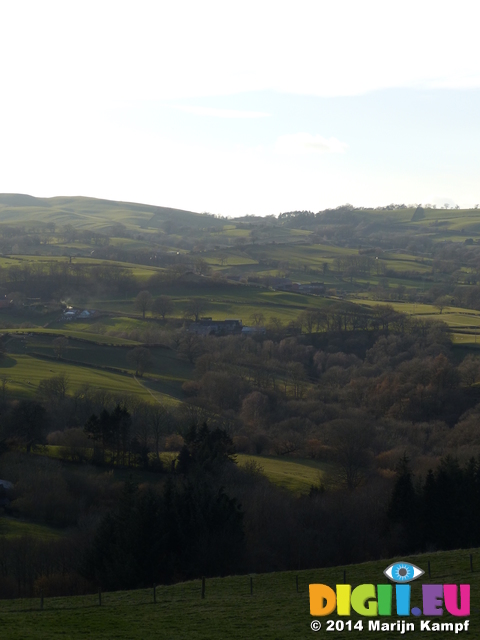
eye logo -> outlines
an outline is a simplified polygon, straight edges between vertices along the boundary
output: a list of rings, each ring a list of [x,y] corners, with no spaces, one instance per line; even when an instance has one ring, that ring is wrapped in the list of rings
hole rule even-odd
[[[384,571],[385,576],[395,583],[407,583],[419,577],[425,572],[415,565],[405,562],[397,562],[387,567]]]

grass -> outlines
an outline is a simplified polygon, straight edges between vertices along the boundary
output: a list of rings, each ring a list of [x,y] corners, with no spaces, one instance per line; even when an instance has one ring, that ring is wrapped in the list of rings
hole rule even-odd
[[[44,609],[40,610],[40,598],[0,602],[0,618],[2,622],[2,638],[13,640],[28,638],[32,640],[78,639],[109,640],[113,639],[138,640],[153,637],[160,640],[225,640],[284,640],[313,638],[310,624],[313,619],[309,611],[308,584],[321,583],[333,586],[343,582],[343,571],[346,570],[346,581],[354,587],[360,584],[388,584],[382,571],[394,560],[383,560],[344,567],[253,575],[250,583],[250,575],[206,579],[205,598],[201,599],[201,584],[199,580],[156,588],[156,604],[153,604],[153,588],[102,594],[102,607],[98,606],[98,595],[44,599]],[[469,553],[473,555],[474,568],[480,568],[480,551],[476,549],[433,553],[403,558],[426,570],[430,560],[431,578],[425,576],[412,583],[412,606],[421,605],[421,584],[471,584],[471,606],[469,637],[480,638],[480,610],[477,605],[480,594],[480,572],[470,572]],[[361,618],[355,614],[351,618],[354,624],[360,618],[363,622],[364,631],[336,631],[331,635],[338,640],[379,637],[378,632],[368,632],[368,618]],[[415,623],[416,630],[407,635],[411,638],[426,637],[419,631],[421,619],[410,616],[406,621]],[[319,638],[326,632],[326,619],[338,620],[336,614],[323,619]],[[462,622],[446,613],[440,620],[444,622]],[[379,617],[381,622],[395,622],[399,617]],[[398,638],[400,633],[390,633],[379,636],[386,638]],[[438,637],[451,637],[455,634],[443,634]],[[298,594],[295,588],[298,575]]]
[[[262,456],[256,455],[236,454],[237,463],[241,468],[249,462],[255,462],[261,467],[262,471],[269,481],[276,485],[298,494],[308,493],[312,485],[318,486],[323,478],[333,467],[328,464],[306,459],[285,459],[285,457]],[[48,455],[48,457],[61,459],[62,446],[46,445],[37,451],[41,455]],[[159,457],[168,469],[173,461],[178,457],[178,452],[162,452]],[[92,450],[84,450],[90,458]],[[152,452],[151,457],[155,457]]]
[[[127,360],[128,347],[135,347],[138,343],[120,339],[112,340],[112,344],[103,344],[75,339],[81,337],[86,340],[89,336],[88,332],[68,333],[63,331],[27,332],[25,336],[15,333],[5,341],[5,345],[8,355],[0,363],[0,375],[5,375],[9,380],[9,390],[16,395],[26,396],[35,394],[39,381],[65,372],[69,379],[70,393],[87,383],[99,387],[108,389],[118,394],[133,393],[150,402],[158,401],[167,404],[177,403],[183,396],[181,388],[183,383],[192,377],[193,366],[185,360],[179,358],[176,352],[166,348],[156,347],[149,348],[152,358],[152,363],[144,378],[138,381],[133,378],[135,370]],[[69,337],[69,344],[61,360],[56,358],[53,342],[56,336],[62,334]],[[111,340],[105,336],[91,335],[98,340]],[[108,367],[114,371],[105,371],[101,367]]]
[[[117,395],[139,395],[144,401],[153,402],[152,396],[144,386],[137,384],[133,377],[126,375],[121,375],[107,371],[96,370],[92,368],[58,361],[44,360],[22,354],[12,354],[0,360],[0,376],[6,376],[8,380],[7,393],[19,397],[31,397],[35,395],[39,382],[44,379],[63,373],[68,377],[69,385],[69,393],[79,389],[88,384],[92,387],[105,389]],[[156,383],[159,388],[155,389],[157,398],[166,404],[170,404],[175,401],[172,397],[162,392],[160,383]]]
[[[237,460],[240,467],[245,466],[246,463],[254,461],[262,467],[265,475],[272,483],[296,493],[308,493],[312,485],[318,486],[322,478],[329,469],[330,465],[314,462],[316,461],[299,459],[290,460],[283,457],[272,457],[253,455],[237,454]]]
[[[73,324],[58,323],[53,325],[48,328],[20,328],[8,329],[8,334],[16,334],[22,337],[29,334],[50,336],[53,338],[61,336],[77,339],[88,340],[100,345],[124,345],[134,347],[141,343],[133,340],[97,333],[92,331],[88,331],[88,324],[86,329],[77,326],[77,323]]]
[[[45,540],[61,537],[63,532],[48,526],[29,522],[10,517],[5,516],[0,518],[0,535],[8,539],[26,536],[30,536],[38,539]]]

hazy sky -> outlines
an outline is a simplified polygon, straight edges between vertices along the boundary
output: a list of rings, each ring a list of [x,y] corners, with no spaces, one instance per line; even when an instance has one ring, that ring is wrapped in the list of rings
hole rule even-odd
[[[235,216],[246,214],[265,215],[300,209],[319,210],[348,202],[362,207],[393,203],[480,204],[480,56],[478,52],[479,1],[382,0],[250,1],[169,0],[120,2],[73,0],[31,2],[0,0],[0,192],[19,192],[38,196],[81,195],[126,200]]]

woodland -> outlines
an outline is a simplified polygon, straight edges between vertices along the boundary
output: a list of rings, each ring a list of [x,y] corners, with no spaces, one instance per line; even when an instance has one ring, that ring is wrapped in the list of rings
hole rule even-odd
[[[84,199],[40,199],[0,195],[0,477],[14,486],[3,490],[0,520],[0,597],[79,594],[166,584],[202,577],[334,566],[410,553],[480,546],[480,358],[477,347],[480,301],[480,213],[400,204],[369,211],[348,206],[321,212],[289,212],[276,217],[231,219],[145,206]],[[307,491],[292,491],[274,483],[265,470],[268,460],[297,462],[319,472]],[[191,328],[202,319],[242,318],[248,332],[197,334]]]

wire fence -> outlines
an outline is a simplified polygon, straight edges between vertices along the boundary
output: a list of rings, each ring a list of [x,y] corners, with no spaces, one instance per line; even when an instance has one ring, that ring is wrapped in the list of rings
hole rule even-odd
[[[309,599],[309,584],[321,582],[333,586],[337,584],[350,584],[354,586],[367,582],[380,583],[383,577],[382,571],[377,571],[377,566],[387,565],[388,560],[382,563],[374,562],[375,567],[365,572],[365,565],[353,565],[342,568],[323,569],[234,576],[223,578],[207,578],[168,585],[153,585],[148,588],[125,591],[100,591],[86,595],[51,597],[46,597],[41,593],[35,597],[0,600],[0,614],[15,612],[66,610],[105,607],[122,607],[148,605],[189,604],[203,600],[220,602],[235,599],[236,602],[252,598],[270,600],[274,591],[277,600],[293,598]],[[480,570],[480,548],[472,553],[452,552],[456,555],[451,560],[441,554],[433,554],[430,559],[412,557],[412,562],[419,562],[424,572],[422,582],[435,580],[439,582],[465,580]]]

